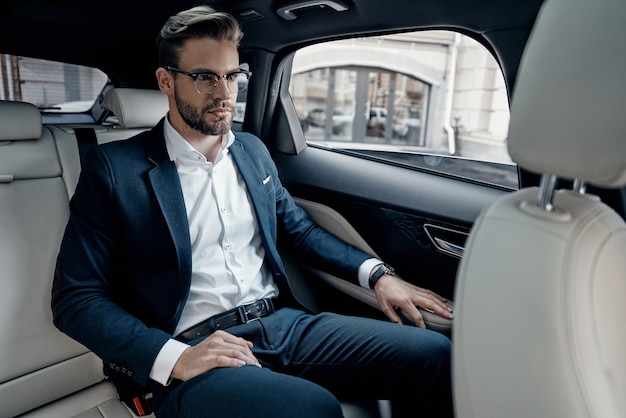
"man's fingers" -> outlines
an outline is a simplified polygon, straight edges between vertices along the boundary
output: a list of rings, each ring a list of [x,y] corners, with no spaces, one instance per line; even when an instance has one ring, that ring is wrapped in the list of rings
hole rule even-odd
[[[415,325],[421,328],[425,328],[425,324],[423,318],[421,314],[414,304],[410,300],[396,307],[389,304],[385,304],[384,306],[380,306],[383,312],[392,322],[400,324],[404,323],[399,315],[398,316],[397,310],[401,310],[405,316],[409,318]]]
[[[397,313],[395,309],[395,308],[388,304],[383,305],[385,306],[381,305],[381,309],[386,316],[388,317],[390,321],[394,323],[401,324],[403,323],[400,317]]]
[[[412,304],[411,304],[404,308],[401,308],[405,315],[411,319],[414,322],[415,326],[422,328],[426,328],[426,326],[422,315],[416,307]]]
[[[222,340],[223,342],[233,344],[245,346],[252,349],[252,342],[246,340],[240,337],[233,335],[222,330],[218,330],[205,339],[205,341],[210,340]]]
[[[251,350],[253,346],[252,342],[225,332],[220,330],[216,332],[199,344],[206,344],[206,350],[214,350],[227,358],[243,361],[247,364],[253,364],[259,366],[261,366]]]
[[[257,366],[261,367],[258,361],[251,352],[250,355],[244,353],[239,350],[217,350],[214,354],[216,357],[216,367],[237,367],[242,366],[248,364]]]
[[[242,338],[234,336],[223,331],[217,331],[196,345],[188,348],[183,353],[176,364],[172,372],[172,377],[183,380],[187,380],[214,368],[221,367],[240,367],[247,364],[253,365],[261,367],[259,362],[252,352],[252,343]]]
[[[453,318],[453,311],[446,303],[447,299],[444,298],[429,290],[417,288],[417,291],[414,295],[413,301],[415,305],[431,313],[436,314],[451,319]]]
[[[453,311],[451,307],[437,299],[427,299],[424,305],[417,305],[432,313],[449,319],[453,319],[454,315],[453,316]]]

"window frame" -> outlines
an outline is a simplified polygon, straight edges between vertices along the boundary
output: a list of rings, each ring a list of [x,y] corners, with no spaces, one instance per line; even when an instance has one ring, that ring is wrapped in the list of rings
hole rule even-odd
[[[382,163],[397,165],[409,169],[428,172],[436,175],[454,178],[463,181],[480,184],[508,191],[518,190],[520,186],[519,177],[519,168],[511,161],[502,161],[462,157],[453,153],[447,154],[431,154],[427,152],[419,153],[422,158],[443,159],[467,165],[483,165],[486,171],[495,170],[500,170],[500,177],[493,181],[477,176],[467,176],[454,171],[443,171],[427,164],[410,164],[394,158],[389,158],[389,154],[398,153],[392,150],[360,149],[365,147],[356,146],[349,148],[334,147],[327,144],[308,141],[301,129],[297,133],[293,133],[294,144],[292,150],[299,152],[307,146],[321,148],[354,156],[360,158],[373,159]],[[286,60],[282,80],[280,99],[284,105],[296,113],[296,107],[290,94],[292,77],[293,60],[297,51],[293,51]],[[475,40],[495,62],[503,81],[506,98],[507,110],[509,110],[505,76],[490,48]],[[465,33],[461,34],[453,31],[448,31],[456,35],[470,37]],[[287,125],[294,125],[293,118],[288,118]],[[506,143],[503,146],[506,151]],[[287,114],[292,112],[286,110]]]

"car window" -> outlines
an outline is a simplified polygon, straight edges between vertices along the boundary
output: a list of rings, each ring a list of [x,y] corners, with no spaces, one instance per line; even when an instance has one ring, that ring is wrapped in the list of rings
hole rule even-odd
[[[34,104],[43,112],[50,113],[80,113],[90,109],[108,81],[107,77],[101,70],[82,66],[39,59],[0,54],[0,100],[22,101]]]
[[[508,132],[509,106],[505,82],[499,65],[486,48],[470,37],[450,31],[436,30],[341,40],[305,47],[294,55],[290,85],[290,92],[308,144],[338,149],[438,173],[514,189],[518,188],[517,168],[509,158],[506,148],[506,137]]]

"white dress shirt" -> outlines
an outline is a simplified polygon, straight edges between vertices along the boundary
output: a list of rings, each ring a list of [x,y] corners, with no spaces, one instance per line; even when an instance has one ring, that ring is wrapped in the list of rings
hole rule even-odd
[[[278,295],[278,290],[269,271],[264,265],[265,254],[254,211],[244,183],[228,149],[234,140],[233,132],[223,136],[221,148],[213,164],[197,151],[168,124],[166,124],[166,142],[169,155],[177,167],[185,203],[191,241],[192,271],[190,292],[174,335],[212,316],[243,304]]]
[[[278,295],[278,289],[269,271],[264,264],[265,252],[262,244],[254,211],[244,182],[228,150],[234,139],[234,134],[230,132],[222,137],[222,145],[214,163],[210,162],[177,132],[165,117],[164,130],[167,150],[170,158],[176,165],[182,189],[188,220],[192,252],[192,271],[190,291],[174,336],[212,316],[243,304]],[[155,360],[149,377],[164,385],[168,383],[173,366],[188,345],[172,339],[165,344]],[[374,266],[381,262],[376,259],[369,259],[359,267],[359,281],[362,286],[368,287],[369,274]]]

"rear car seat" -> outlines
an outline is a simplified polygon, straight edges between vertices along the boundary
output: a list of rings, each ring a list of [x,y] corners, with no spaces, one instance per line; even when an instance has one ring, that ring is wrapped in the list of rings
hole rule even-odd
[[[0,405],[0,417],[13,417],[22,414],[31,417],[132,417],[131,413],[118,401],[114,387],[103,379],[102,362],[84,347],[58,331],[53,325],[50,306],[51,287],[55,262],[63,232],[69,215],[69,199],[61,161],[51,130],[42,126],[39,110],[35,106],[25,103],[0,101],[0,289]]]

